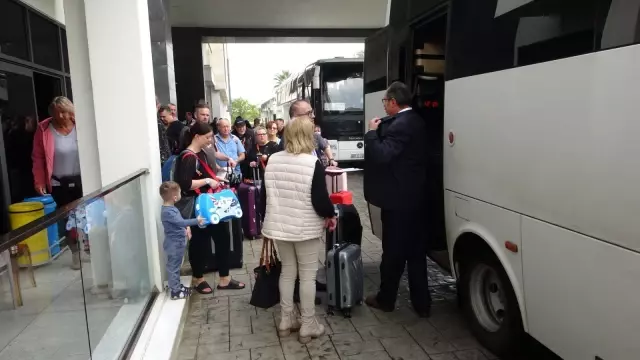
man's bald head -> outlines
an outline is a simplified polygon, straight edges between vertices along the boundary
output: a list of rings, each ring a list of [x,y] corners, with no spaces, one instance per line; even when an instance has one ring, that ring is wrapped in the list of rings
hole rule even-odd
[[[292,119],[296,117],[304,116],[308,116],[313,119],[314,117],[313,110],[311,106],[308,101],[304,100],[295,100],[291,105],[289,109],[289,117]]]

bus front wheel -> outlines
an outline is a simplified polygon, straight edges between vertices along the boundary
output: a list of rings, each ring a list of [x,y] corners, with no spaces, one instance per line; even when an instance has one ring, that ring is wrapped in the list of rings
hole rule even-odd
[[[463,310],[473,333],[481,344],[498,356],[506,356],[518,353],[521,347],[524,332],[521,315],[516,296],[506,273],[495,255],[486,253],[462,264],[459,287]]]

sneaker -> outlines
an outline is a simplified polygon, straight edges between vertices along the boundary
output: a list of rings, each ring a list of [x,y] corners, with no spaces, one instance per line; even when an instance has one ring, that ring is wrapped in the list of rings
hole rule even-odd
[[[325,334],[325,329],[323,325],[319,323],[315,316],[305,322],[303,319],[303,323],[300,329],[299,336],[299,342],[303,344],[307,344],[313,339],[320,337]]]
[[[184,299],[190,296],[192,291],[190,288],[187,288],[183,286],[180,290],[176,291],[171,291],[171,300],[175,300]]]

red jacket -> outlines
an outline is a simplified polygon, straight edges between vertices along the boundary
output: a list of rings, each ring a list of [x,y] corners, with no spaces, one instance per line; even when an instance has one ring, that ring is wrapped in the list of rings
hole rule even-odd
[[[34,137],[32,156],[34,183],[35,188],[45,187],[50,194],[51,191],[51,179],[54,163],[55,141],[51,130],[49,126],[51,122],[52,118],[47,118],[38,124]]]

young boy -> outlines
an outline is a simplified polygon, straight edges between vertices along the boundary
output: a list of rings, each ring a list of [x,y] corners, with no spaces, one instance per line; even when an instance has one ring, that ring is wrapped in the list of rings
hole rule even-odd
[[[160,194],[163,200],[163,204],[161,212],[161,219],[164,229],[165,237],[163,247],[167,256],[167,261],[166,265],[168,276],[168,283],[172,300],[183,299],[187,297],[191,294],[191,290],[183,286],[180,281],[180,270],[187,240],[188,226],[201,225],[204,223],[204,219],[200,217],[196,219],[185,220],[175,205],[181,198],[180,186],[176,182],[168,181],[161,184],[160,189]]]

